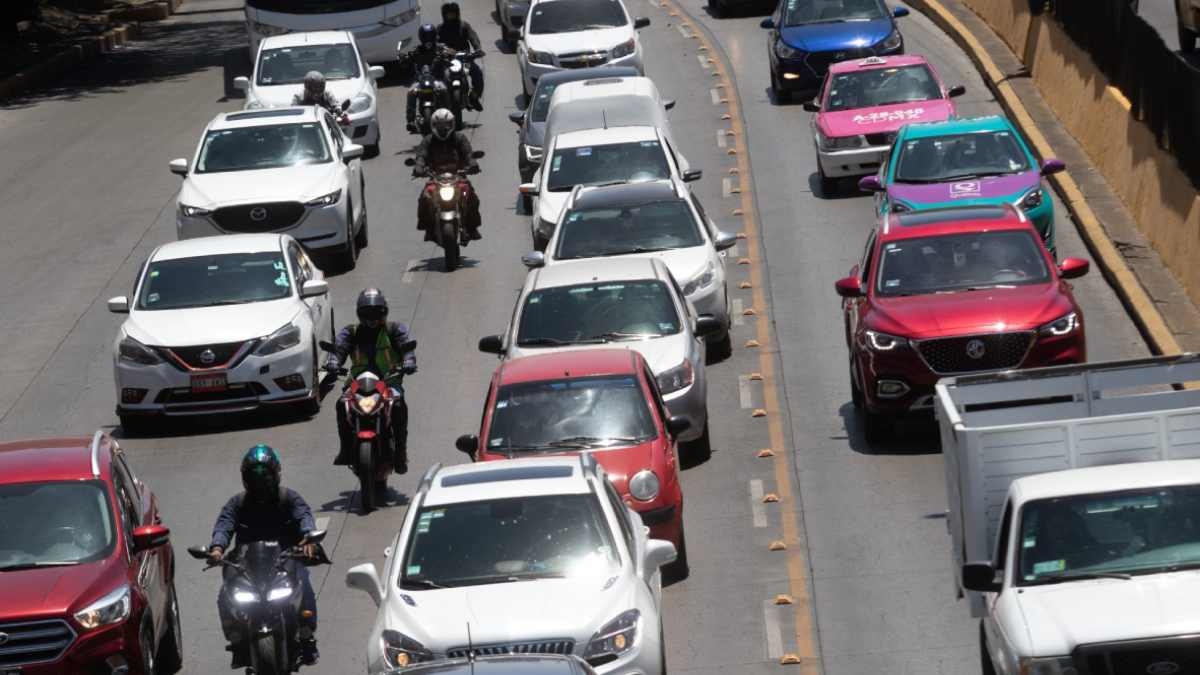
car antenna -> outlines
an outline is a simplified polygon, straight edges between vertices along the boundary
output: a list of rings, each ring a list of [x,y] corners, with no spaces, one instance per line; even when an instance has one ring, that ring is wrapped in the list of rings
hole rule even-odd
[[[472,640],[469,620],[466,625],[468,640],[468,646],[467,655],[468,661],[471,665],[471,673],[473,675],[474,671],[475,653],[473,647],[473,642]]]
[[[602,109],[602,115],[603,127],[606,131],[608,129],[607,122],[606,109]]]

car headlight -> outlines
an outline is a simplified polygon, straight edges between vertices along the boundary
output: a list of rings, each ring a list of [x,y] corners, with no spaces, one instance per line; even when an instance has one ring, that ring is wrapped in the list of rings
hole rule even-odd
[[[377,407],[381,400],[380,393],[374,393],[367,396],[361,396],[356,399],[356,406],[364,415],[370,415],[376,411]]]
[[[438,189],[438,195],[441,201],[445,202],[449,202],[453,201],[456,195],[456,188],[453,186],[440,186]]]
[[[236,590],[233,594],[234,601],[240,604],[246,604],[255,603],[260,600],[260,596],[255,592],[248,590]]]
[[[865,331],[868,345],[871,349],[878,352],[890,351],[898,347],[908,345],[907,339],[871,330]]]
[[[413,9],[407,10],[399,14],[383,19],[380,23],[395,27],[408,23],[416,19],[419,14],[419,7],[414,7]]]
[[[202,217],[212,214],[211,210],[193,206],[187,205],[180,203],[179,205],[179,209],[182,215],[188,217]]]
[[[415,640],[397,631],[391,630],[383,630],[381,637],[381,645],[385,662],[390,667],[404,667],[414,664],[433,660],[433,653],[423,645]]]
[[[1039,334],[1045,336],[1062,336],[1074,332],[1079,326],[1079,322],[1077,313],[1073,311],[1056,320],[1041,326],[1038,330]]]
[[[268,601],[272,602],[289,598],[292,594],[292,587],[289,585],[284,585],[271,589],[268,594]]]
[[[267,37],[285,34],[291,31],[290,29],[278,26],[256,22],[252,24],[255,33],[261,36]]]
[[[311,200],[305,202],[306,206],[324,207],[336,204],[340,200],[341,190],[339,189]]]
[[[774,46],[774,50],[777,57],[783,59],[793,59],[800,58],[805,54],[802,50],[791,47],[781,40],[777,40]]]
[[[665,396],[690,386],[694,380],[694,372],[693,367],[690,361],[685,359],[680,365],[658,374],[656,378],[661,394]]]
[[[296,346],[300,343],[301,333],[300,328],[294,324],[289,323],[267,336],[254,352],[257,356],[265,356],[277,353]]]
[[[682,289],[685,296],[689,296],[701,289],[705,288],[711,285],[715,277],[715,266],[710,260],[703,272],[689,281]]]
[[[630,494],[637,500],[645,502],[652,501],[658,496],[660,488],[660,482],[657,476],[653,471],[647,469],[638,472],[630,480],[628,485]]]
[[[526,159],[531,162],[541,162],[543,157],[543,148],[539,146],[529,145],[526,144],[522,146]]]
[[[634,53],[636,47],[636,43],[635,39],[632,38],[614,47],[611,51],[611,58],[615,59],[624,57]]]
[[[540,51],[532,49],[528,49],[526,55],[527,61],[532,64],[549,65],[554,65],[554,55],[549,52]]]
[[[155,365],[163,361],[155,351],[131,337],[126,337],[120,341],[118,348],[118,352],[120,360],[134,363],[141,365]]]
[[[864,136],[860,135],[856,135],[840,137],[833,137],[827,136],[817,131],[818,141],[822,150],[831,151],[860,148],[867,147],[867,142]]]
[[[131,612],[131,593],[128,586],[123,586],[104,596],[74,615],[75,620],[84,630],[89,630],[123,621],[129,617]]]
[[[351,100],[351,104],[348,110],[351,113],[359,113],[367,111],[373,103],[374,99],[370,94],[364,93],[360,93]]]
[[[640,610],[633,609],[623,613],[605,625],[591,638],[584,654],[584,660],[590,660],[608,656],[620,656],[632,649],[637,637],[637,631],[640,620]]]
[[[1044,192],[1039,186],[1032,189],[1024,195],[1018,200],[1017,205],[1024,210],[1029,210],[1037,208],[1043,203],[1044,197]]]
[[[901,34],[898,29],[894,29],[879,45],[879,50],[886,51],[892,51],[900,48],[903,42]]]
[[[538,233],[546,237],[547,239],[552,236],[556,228],[556,224],[554,221],[539,217],[538,216],[536,223],[536,228]]]
[[[1062,657],[1052,657],[1038,658],[1022,657],[1018,659],[1019,675],[1078,675],[1071,656]]]

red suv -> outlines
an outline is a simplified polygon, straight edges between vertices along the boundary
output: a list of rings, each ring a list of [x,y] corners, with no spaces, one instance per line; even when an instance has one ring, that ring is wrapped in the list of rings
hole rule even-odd
[[[167,528],[161,525],[155,496],[133,474],[116,441],[99,431],[91,438],[57,438],[0,444],[0,599],[0,673],[106,675],[121,673],[175,673],[181,666],[180,620],[173,578],[175,566]]]
[[[842,298],[853,404],[862,411],[868,441],[883,440],[891,431],[894,416],[931,409],[933,385],[944,375],[1079,363],[1087,360],[1083,315],[1066,280],[1084,275],[1090,269],[1087,260],[1068,258],[1056,266],[1032,223],[1017,209],[1007,205],[947,208],[888,214],[869,236],[861,262],[834,286]]]
[[[636,350],[598,348],[523,357],[503,362],[494,373],[487,396],[479,436],[465,435],[456,440],[457,447],[479,461],[586,451],[592,453],[629,506],[640,514],[652,537],[672,541],[680,553],[673,571],[678,574],[687,570],[682,497],[675,438],[689,427],[686,417],[670,417],[654,377],[643,357]]]

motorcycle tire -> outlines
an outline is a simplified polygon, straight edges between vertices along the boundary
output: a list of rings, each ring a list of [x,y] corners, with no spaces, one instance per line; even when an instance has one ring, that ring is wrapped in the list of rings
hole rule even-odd
[[[374,444],[368,440],[359,444],[358,457],[358,476],[360,484],[360,498],[361,514],[366,514],[374,510],[376,502],[376,496],[374,488],[375,476],[375,469]]]
[[[460,246],[456,229],[456,224],[452,220],[442,224],[442,246],[444,250],[444,266],[446,271],[452,271],[458,267],[460,260]]]
[[[252,661],[256,675],[284,675],[286,671],[279,657],[276,638],[273,633],[256,637],[252,646]]]

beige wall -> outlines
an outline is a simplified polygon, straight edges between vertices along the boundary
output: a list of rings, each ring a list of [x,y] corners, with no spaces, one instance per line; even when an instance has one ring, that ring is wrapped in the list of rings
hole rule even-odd
[[[1013,52],[1019,56],[1024,55],[1031,19],[1028,0],[962,0],[964,4],[986,21],[989,25],[1008,45]]]

